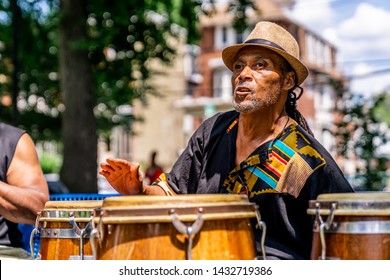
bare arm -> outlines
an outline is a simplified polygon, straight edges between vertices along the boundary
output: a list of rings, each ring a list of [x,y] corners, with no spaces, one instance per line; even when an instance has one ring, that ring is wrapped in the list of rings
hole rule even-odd
[[[121,159],[114,159],[110,158],[105,161],[107,162],[100,165],[102,169],[99,173],[104,176],[113,188],[120,193],[124,195],[136,195],[140,194],[147,195],[166,195],[162,188],[159,187],[146,185],[142,183],[142,175],[139,171],[140,163],[131,162]]]
[[[38,211],[43,210],[45,202],[49,199],[49,193],[47,184],[40,165],[33,141],[28,134],[24,133],[19,140],[15,153],[7,173],[7,179],[8,183],[0,182],[0,214],[8,220],[18,223],[35,224],[36,216]]]

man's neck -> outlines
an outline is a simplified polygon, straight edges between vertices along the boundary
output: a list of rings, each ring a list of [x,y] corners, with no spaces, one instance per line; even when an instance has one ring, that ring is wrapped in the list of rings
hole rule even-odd
[[[269,138],[276,137],[284,128],[289,118],[284,110],[281,112],[273,112],[271,113],[267,112],[245,113],[240,113],[239,119],[238,134],[240,136],[242,136],[249,141],[256,139],[264,139],[264,143]]]

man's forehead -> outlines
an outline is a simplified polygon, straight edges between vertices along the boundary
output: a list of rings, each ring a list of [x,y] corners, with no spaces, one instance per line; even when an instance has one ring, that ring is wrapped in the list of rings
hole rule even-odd
[[[269,49],[261,47],[255,46],[249,46],[242,48],[237,54],[235,59],[237,60],[244,56],[251,56],[255,58],[257,57],[260,58],[266,59],[277,60],[282,59],[282,57],[273,51]]]

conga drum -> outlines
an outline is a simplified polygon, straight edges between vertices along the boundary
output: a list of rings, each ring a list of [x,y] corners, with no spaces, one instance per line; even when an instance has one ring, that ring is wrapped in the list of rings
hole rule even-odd
[[[255,204],[249,203],[247,197],[243,195],[231,195],[204,194],[200,195],[154,196],[133,196],[111,197],[104,199],[102,207],[95,209],[91,239],[95,260],[183,260],[187,259],[206,260],[237,260],[256,259],[256,254],[253,226],[261,226],[265,235],[265,225],[261,222],[259,213]]]
[[[34,235],[39,234],[40,240],[39,256],[35,259],[50,260],[81,260],[92,259],[92,252],[90,244],[90,233],[92,229],[92,217],[94,213],[94,209],[102,205],[102,200],[87,200],[85,201],[47,201],[45,205],[44,210],[39,212],[37,216],[35,228],[31,234],[31,241]],[[34,252],[31,252],[34,257]]]
[[[315,216],[315,220],[313,230],[313,238],[311,255],[311,259],[330,259],[353,260],[383,260],[390,259],[390,193],[384,192],[362,192],[358,193],[343,193],[321,194],[316,199],[309,202],[308,214]]]

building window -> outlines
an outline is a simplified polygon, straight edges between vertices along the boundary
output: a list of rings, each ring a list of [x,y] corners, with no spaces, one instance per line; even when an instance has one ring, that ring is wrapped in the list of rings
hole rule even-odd
[[[213,79],[213,97],[215,98],[219,98],[228,101],[232,100],[231,99],[231,73],[229,70],[222,68],[218,69],[214,69]]]
[[[332,47],[328,44],[325,42],[320,40],[314,36],[308,33],[306,34],[307,54],[309,61],[317,65],[317,66],[329,69],[333,68],[332,53]]]
[[[222,29],[222,42],[224,46],[228,43],[228,36],[227,31],[228,33],[226,26],[223,26]]]
[[[186,80],[190,80],[192,75],[198,73],[199,73],[197,60],[200,53],[200,49],[198,46],[194,45],[185,45],[184,48],[183,62],[184,64],[184,73]]]
[[[214,40],[214,44],[216,49],[220,49],[227,45],[228,37],[228,32],[226,27],[224,26],[217,26],[215,27]]]
[[[242,43],[249,34],[251,30],[246,30],[242,33],[237,33],[235,29],[231,27],[223,26],[216,26],[215,29],[214,36],[214,41],[215,49],[221,49],[233,44]]]

